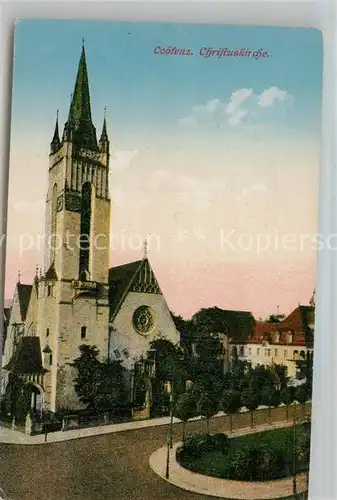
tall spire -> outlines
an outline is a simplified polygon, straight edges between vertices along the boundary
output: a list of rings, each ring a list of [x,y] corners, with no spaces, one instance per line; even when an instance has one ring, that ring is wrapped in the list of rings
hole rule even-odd
[[[73,131],[73,141],[79,146],[96,151],[98,148],[95,128],[92,122],[90,102],[90,97],[88,76],[84,43],[82,43],[82,49],[77,74],[73,95],[70,106],[68,122],[68,127],[71,127]]]
[[[55,153],[59,148],[61,144],[60,138],[59,135],[59,129],[58,120],[59,110],[57,110],[57,115],[56,120],[54,133],[50,147],[51,153]]]

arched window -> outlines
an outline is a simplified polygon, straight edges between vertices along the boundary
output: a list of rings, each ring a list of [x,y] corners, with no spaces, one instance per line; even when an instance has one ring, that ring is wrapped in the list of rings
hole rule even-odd
[[[91,216],[91,198],[92,188],[91,183],[87,182],[82,185],[81,212],[80,240],[80,250],[79,273],[80,280],[83,277],[88,278],[89,268],[90,244]]]
[[[82,326],[81,329],[81,339],[85,339],[86,338],[86,334],[87,328],[86,326]]]
[[[295,360],[299,360],[299,354],[298,350],[294,350],[293,355],[293,359]]]
[[[51,218],[51,236],[49,244],[50,244],[50,253],[51,263],[54,261],[55,257],[56,248],[57,242],[57,184],[55,183],[53,187],[52,195]]]
[[[303,361],[304,360],[306,359],[306,355],[304,350],[301,350],[300,353],[300,357]]]

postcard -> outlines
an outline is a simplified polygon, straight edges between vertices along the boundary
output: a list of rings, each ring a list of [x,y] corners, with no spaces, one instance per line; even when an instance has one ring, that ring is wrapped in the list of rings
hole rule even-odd
[[[316,29],[224,25],[23,19],[16,23],[12,99],[4,325],[0,387],[0,498],[13,500],[190,499],[224,498],[249,500],[307,498],[310,457],[312,379],[315,329],[315,281],[317,253],[324,243],[317,228],[321,130],[322,36]]]

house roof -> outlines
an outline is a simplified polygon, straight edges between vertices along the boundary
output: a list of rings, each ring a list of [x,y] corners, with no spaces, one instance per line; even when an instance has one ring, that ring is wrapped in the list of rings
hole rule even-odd
[[[161,293],[159,286],[151,266],[147,258],[146,258],[118,266],[109,269],[109,294],[110,316],[110,321],[113,320],[120,308],[126,296],[129,291],[156,293]]]
[[[28,308],[32,289],[32,285],[30,285],[18,283],[17,286],[18,295],[20,308],[21,316],[22,321],[25,321]]]
[[[283,321],[277,322],[256,322],[252,335],[247,339],[247,343],[259,343],[265,340],[274,343],[275,334],[279,333],[279,339],[277,343],[281,344],[288,344],[287,333],[292,333],[293,336],[291,344],[296,345],[306,345],[313,343],[314,311],[314,306],[304,306],[300,305],[290,313]]]
[[[41,350],[39,337],[27,337],[29,336],[21,338],[12,357],[9,362],[4,368],[6,370],[23,374],[33,374],[46,372],[44,368],[43,369]]]

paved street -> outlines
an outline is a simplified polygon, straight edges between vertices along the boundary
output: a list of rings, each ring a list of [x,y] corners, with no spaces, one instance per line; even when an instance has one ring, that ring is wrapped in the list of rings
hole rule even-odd
[[[149,456],[157,449],[165,444],[167,430],[167,426],[160,426],[115,433],[43,445],[15,445],[0,443],[0,475],[1,485],[7,494],[14,500],[125,500],[152,500],[190,499],[201,500],[212,498],[184,491],[163,481],[149,468]],[[220,417],[211,420],[210,428],[212,432],[227,431],[228,427],[227,419]],[[250,414],[244,414],[234,418],[234,427],[247,427],[250,422]],[[187,431],[191,432],[205,430],[205,421],[187,423]],[[273,421],[285,420],[285,407],[273,411]],[[262,411],[256,414],[256,424],[262,424],[268,417],[268,412]],[[174,440],[181,440],[182,424],[175,424],[174,429]]]

